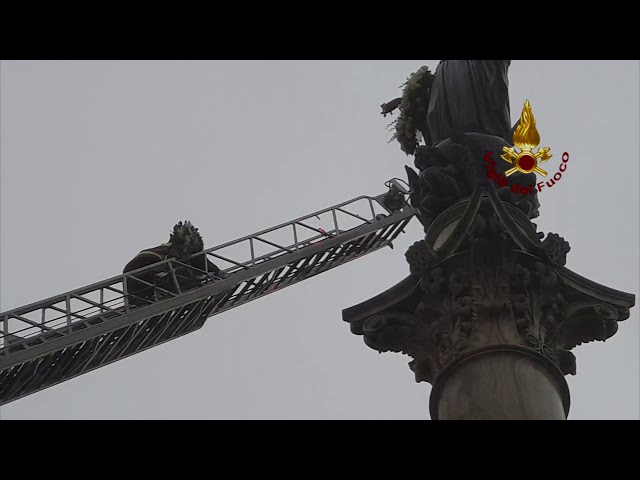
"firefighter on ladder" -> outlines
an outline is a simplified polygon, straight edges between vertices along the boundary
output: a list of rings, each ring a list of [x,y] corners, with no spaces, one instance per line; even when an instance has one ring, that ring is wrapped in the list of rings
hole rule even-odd
[[[226,278],[228,275],[207,259],[207,255],[200,255],[188,260],[193,254],[203,251],[204,245],[203,240],[198,230],[189,222],[180,222],[174,226],[168,242],[139,252],[124,268],[123,273],[127,273],[172,258],[187,265],[171,269],[167,263],[155,269],[150,269],[132,277],[126,277],[127,295],[128,305],[143,306],[148,305],[164,293],[156,287],[175,293],[192,288],[212,279],[212,275],[218,278]],[[177,289],[176,281],[180,289]]]

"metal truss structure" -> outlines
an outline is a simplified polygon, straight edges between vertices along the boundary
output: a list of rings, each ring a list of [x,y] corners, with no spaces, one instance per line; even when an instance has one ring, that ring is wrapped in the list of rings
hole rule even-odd
[[[186,263],[171,259],[0,314],[0,406],[197,330],[203,326],[207,318],[274,292],[387,246],[396,238],[415,214],[415,210],[406,203],[398,210],[388,210],[381,195],[376,197],[362,196],[254,234],[208,249],[193,256],[204,255],[224,269],[225,279],[195,268]],[[177,293],[144,281],[138,276],[163,265],[171,274]],[[127,282],[130,278],[147,284],[154,292],[153,298],[146,300],[148,305],[134,305],[127,291]],[[196,286],[184,291],[180,288],[180,273],[186,271],[203,279]]]

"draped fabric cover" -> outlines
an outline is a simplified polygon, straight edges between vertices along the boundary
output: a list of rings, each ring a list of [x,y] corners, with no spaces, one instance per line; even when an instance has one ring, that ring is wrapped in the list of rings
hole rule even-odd
[[[511,128],[510,109],[508,87],[508,70],[511,60],[442,60],[436,69],[434,81],[430,91],[427,121],[432,143],[435,144],[449,137],[449,133],[451,128],[464,132],[476,132],[504,137]]]

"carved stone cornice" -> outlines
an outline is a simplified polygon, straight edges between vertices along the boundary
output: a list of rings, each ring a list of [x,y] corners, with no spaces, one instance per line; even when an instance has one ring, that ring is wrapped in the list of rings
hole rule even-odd
[[[569,350],[582,343],[605,340],[617,332],[617,322],[627,319],[636,299],[633,295],[602,286],[581,276],[564,267],[569,244],[555,233],[541,234],[523,210],[499,198],[494,185],[480,178],[471,196],[453,203],[434,219],[424,239],[411,246],[405,254],[412,274],[394,287],[367,301],[343,311],[343,319],[351,324],[351,332],[363,336],[366,345],[380,352],[400,352],[413,358],[410,364],[417,382],[434,383],[447,367],[466,355],[489,348],[520,348],[546,359],[564,375],[576,373],[575,357]]]

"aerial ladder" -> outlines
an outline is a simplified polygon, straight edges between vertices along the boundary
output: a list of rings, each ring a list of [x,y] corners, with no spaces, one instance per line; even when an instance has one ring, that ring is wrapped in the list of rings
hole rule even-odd
[[[195,268],[186,261],[171,259],[18,308],[0,314],[0,405],[3,405],[200,329],[208,318],[292,285],[392,244],[417,211],[405,200],[411,192],[396,178],[385,183],[389,191],[374,197],[362,196],[233,241],[207,249],[192,256],[205,255],[213,262],[226,266],[221,277]],[[176,287],[173,292],[140,279],[139,274],[164,265],[171,274]],[[131,304],[126,282],[131,279],[146,283],[155,293],[144,306]],[[204,280],[188,290],[181,290],[178,272],[186,270]]]

